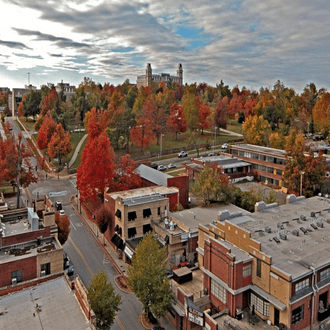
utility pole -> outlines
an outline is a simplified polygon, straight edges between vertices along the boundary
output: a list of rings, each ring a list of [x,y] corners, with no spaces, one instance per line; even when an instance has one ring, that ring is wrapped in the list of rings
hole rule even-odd
[[[19,136],[18,135],[17,150],[17,176],[16,180],[17,192],[17,208],[20,208],[20,158],[21,140]]]
[[[28,77],[28,86],[30,86],[30,72],[27,73]]]
[[[59,148],[57,153],[58,159],[58,181],[59,179]]]

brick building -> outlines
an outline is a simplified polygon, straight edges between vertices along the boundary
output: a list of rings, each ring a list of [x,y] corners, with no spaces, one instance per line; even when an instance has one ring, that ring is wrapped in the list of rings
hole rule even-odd
[[[189,188],[189,176],[185,175],[174,177],[166,173],[161,172],[143,164],[141,164],[136,168],[136,172],[139,174],[142,179],[142,186],[147,187],[156,186],[154,185],[169,187],[175,187],[179,189],[179,204],[184,208],[188,208]]]
[[[255,175],[256,179],[266,183],[266,181],[270,184],[281,187],[283,186],[282,175],[284,171],[286,160],[285,151],[283,150],[248,144],[239,144],[235,145],[230,145],[230,154],[234,155],[234,156],[252,164],[251,172]]]
[[[218,221],[207,226],[199,225],[199,261],[200,267],[204,274],[204,287],[208,292],[212,308],[219,312],[226,310],[231,318],[238,317],[243,309],[247,308],[255,313],[261,319],[282,329],[324,329],[330,326],[330,254],[328,253],[330,228],[329,211],[329,199],[315,197],[307,199],[289,194],[286,205],[278,206],[274,204],[267,205],[263,202],[256,203],[256,212],[250,215],[234,214],[227,212],[221,212]]]

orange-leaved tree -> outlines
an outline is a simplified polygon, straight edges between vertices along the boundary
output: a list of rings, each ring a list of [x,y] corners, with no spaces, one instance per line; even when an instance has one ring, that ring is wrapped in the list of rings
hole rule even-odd
[[[177,138],[178,133],[183,133],[187,131],[187,123],[183,110],[183,108],[175,102],[171,105],[170,110],[170,116],[168,117],[167,124],[170,128],[176,135],[176,140]]]
[[[42,150],[48,147],[48,145],[54,133],[56,128],[56,124],[49,112],[44,116],[42,123],[38,132],[37,143],[39,148]]]
[[[131,139],[136,146],[140,146],[142,152],[145,148],[145,147],[149,146],[152,140],[154,140],[155,136],[151,126],[152,125],[152,121],[150,117],[146,117],[144,116],[139,118],[136,122],[136,126],[130,130],[130,133]]]
[[[210,123],[211,125],[210,119],[210,115],[211,111],[209,106],[201,102],[199,102],[199,123],[201,131],[202,136],[203,134],[204,129],[210,128]]]
[[[60,165],[63,157],[67,155],[72,151],[72,147],[70,141],[70,136],[69,132],[65,132],[62,125],[61,124],[57,124],[54,132],[48,145],[48,154],[53,158],[58,157]]]
[[[70,223],[69,219],[67,215],[61,216],[59,211],[58,210],[55,214],[55,221],[58,227],[58,236],[59,242],[63,245],[67,240],[69,236],[70,230]]]
[[[42,101],[41,106],[41,110],[40,114],[43,115],[44,115],[49,111],[56,110],[58,102],[58,96],[56,91],[54,87],[44,98]]]
[[[105,131],[102,131],[99,135],[93,138],[89,137],[82,154],[81,163],[77,170],[77,187],[80,192],[80,196],[83,201],[90,199],[96,200],[99,198],[103,201],[105,189],[108,187],[113,185],[113,181],[115,174],[114,152],[109,139]]]

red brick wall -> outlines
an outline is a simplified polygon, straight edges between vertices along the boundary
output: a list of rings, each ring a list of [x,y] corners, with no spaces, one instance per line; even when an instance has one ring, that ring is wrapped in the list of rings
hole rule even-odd
[[[40,236],[45,237],[49,237],[50,235],[50,227],[47,227],[36,231],[28,232],[20,234],[9,236],[2,238],[2,246],[6,246],[19,243],[26,242],[39,238]]]
[[[169,195],[164,196],[168,198],[169,198],[169,209],[172,213],[173,212],[177,211],[177,207],[179,203],[179,198],[178,194],[171,194]]]
[[[109,197],[109,195],[105,193],[105,198],[104,202],[105,206],[111,213],[111,223],[105,233],[105,238],[109,241],[112,246],[114,246],[112,242],[111,243],[111,239],[115,232],[114,230],[115,226],[115,211],[116,213],[115,206],[115,201],[114,199]]]
[[[27,281],[33,279],[37,277],[37,261],[36,256],[32,256],[34,257],[29,257],[6,263],[1,264],[0,271],[0,287],[2,287],[12,285],[11,281],[12,279],[10,274],[14,271],[21,270],[22,272],[22,281]]]
[[[311,300],[311,296],[310,296],[303,299],[291,306],[290,314],[290,322],[291,330],[299,330],[307,328],[310,324],[311,316],[312,304],[310,301],[310,308],[308,308],[309,303],[307,303]],[[294,325],[292,325],[292,312],[293,310],[302,305],[304,305],[304,319],[300,322],[299,322]]]
[[[189,187],[189,177],[187,176],[179,176],[177,177],[173,177],[168,179],[167,184],[168,182],[168,187],[177,187],[179,190],[179,199],[180,203],[184,208],[188,208]]]

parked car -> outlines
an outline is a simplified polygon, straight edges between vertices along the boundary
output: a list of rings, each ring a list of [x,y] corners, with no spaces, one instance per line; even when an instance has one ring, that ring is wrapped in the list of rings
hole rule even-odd
[[[227,149],[228,148],[228,144],[226,143],[224,143],[221,147],[221,149]]]
[[[168,169],[176,168],[176,164],[172,163],[171,162],[168,166]]]
[[[60,201],[56,201],[55,204],[55,209],[58,210],[62,210],[62,203]]]
[[[217,156],[218,154],[214,152],[212,152],[208,154],[208,157]]]
[[[65,215],[65,211],[64,210],[60,210],[60,215],[61,217]]]
[[[188,155],[188,153],[184,151],[180,151],[179,155],[178,153],[178,158],[181,158],[189,156]]]
[[[159,165],[157,169],[159,171],[165,171],[166,170],[166,166],[162,165]]]
[[[151,166],[153,169],[157,169],[159,165],[160,164],[154,163],[152,163]]]

